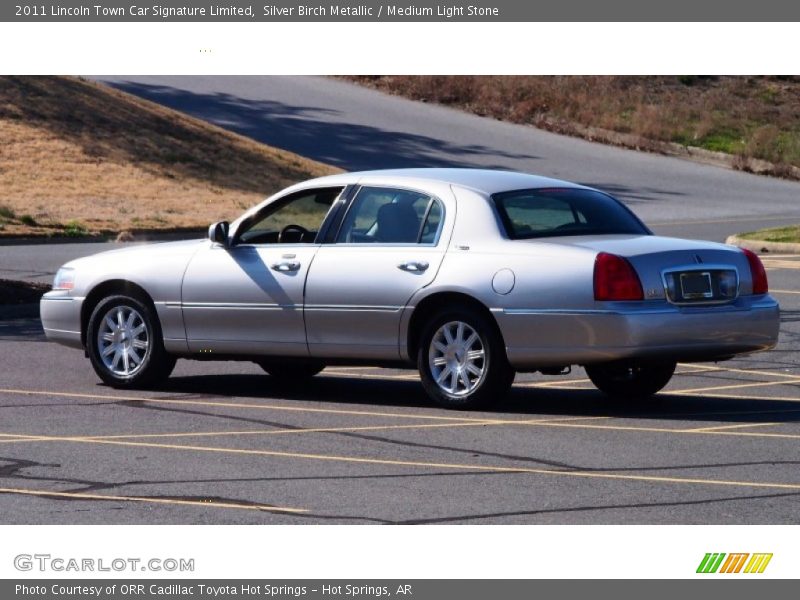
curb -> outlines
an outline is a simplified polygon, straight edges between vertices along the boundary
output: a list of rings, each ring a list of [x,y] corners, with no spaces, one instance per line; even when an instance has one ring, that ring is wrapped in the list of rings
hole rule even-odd
[[[39,318],[39,303],[31,303],[29,304],[25,304],[0,306],[0,321],[16,319]]]
[[[800,243],[775,242],[756,240],[742,239],[734,235],[727,237],[725,243],[731,245],[750,250],[759,253],[800,253]]]

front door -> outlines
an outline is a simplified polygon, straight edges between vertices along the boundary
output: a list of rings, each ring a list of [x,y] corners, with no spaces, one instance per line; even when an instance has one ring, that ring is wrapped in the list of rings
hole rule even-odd
[[[193,257],[185,274],[182,293],[182,306],[189,350],[196,353],[241,354],[287,356],[308,356],[303,313],[303,298],[306,276],[319,248],[316,237],[329,210],[342,188],[324,188],[299,192],[273,202],[241,224],[227,247],[211,243]]]

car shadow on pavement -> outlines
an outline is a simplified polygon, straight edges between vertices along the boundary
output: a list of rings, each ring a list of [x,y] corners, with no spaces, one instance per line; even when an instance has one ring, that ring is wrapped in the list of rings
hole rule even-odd
[[[40,320],[36,318],[23,317],[25,318],[8,318],[0,319],[0,341],[47,342]]]
[[[627,419],[737,423],[792,423],[800,421],[800,403],[778,399],[772,400],[694,395],[660,394],[648,399],[624,401],[610,399],[597,390],[538,388],[515,386],[507,397],[479,411],[443,411],[441,415],[452,415],[453,419],[463,418],[510,419],[533,415],[544,418],[603,417]],[[169,394],[178,399],[221,399],[293,400],[305,402],[321,402],[351,406],[438,409],[429,399],[418,381],[340,376],[327,376],[323,373],[304,382],[290,383],[277,381],[266,375],[218,375],[173,377],[153,391]]]

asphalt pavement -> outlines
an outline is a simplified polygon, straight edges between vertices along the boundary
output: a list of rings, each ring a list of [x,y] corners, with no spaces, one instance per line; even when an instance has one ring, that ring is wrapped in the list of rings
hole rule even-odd
[[[780,345],[773,351],[718,364],[682,365],[666,390],[647,403],[614,404],[593,389],[580,369],[565,377],[519,375],[510,397],[489,411],[465,413],[431,407],[412,371],[334,367],[304,384],[280,385],[250,363],[180,361],[172,378],[157,390],[117,391],[101,385],[80,351],[45,343],[38,320],[0,321],[0,520],[4,523],[196,524],[295,523],[539,523],[562,524],[618,523],[795,524],[800,514],[798,443],[800,439],[800,255],[766,259],[773,291],[783,304]]]
[[[800,255],[765,257],[772,291],[782,305],[781,341],[776,350],[717,364],[682,365],[666,390],[647,403],[615,405],[591,387],[580,368],[564,377],[519,375],[510,397],[485,412],[452,412],[430,406],[413,371],[335,367],[301,385],[280,385],[250,363],[180,361],[171,380],[156,390],[119,392],[100,384],[82,352],[46,343],[37,319],[0,320],[0,523],[561,523],[797,523],[800,507],[798,444],[800,440]],[[125,78],[116,84],[260,139],[347,168],[453,164],[517,168],[590,183],[617,193],[659,233],[719,240],[736,231],[799,217],[798,184],[603,146],[393,98],[341,82],[315,78],[214,78]],[[0,277],[49,281],[62,261],[114,247],[114,243],[0,246]]]

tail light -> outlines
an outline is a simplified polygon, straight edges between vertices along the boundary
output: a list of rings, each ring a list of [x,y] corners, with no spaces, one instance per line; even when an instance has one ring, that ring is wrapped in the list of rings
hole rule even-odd
[[[594,296],[596,301],[614,301],[643,300],[644,296],[640,280],[632,266],[625,258],[612,254],[601,252],[596,257],[594,268]]]
[[[742,249],[748,261],[751,274],[753,294],[764,294],[768,293],[768,282],[765,269],[759,257],[753,252],[746,249]]]

